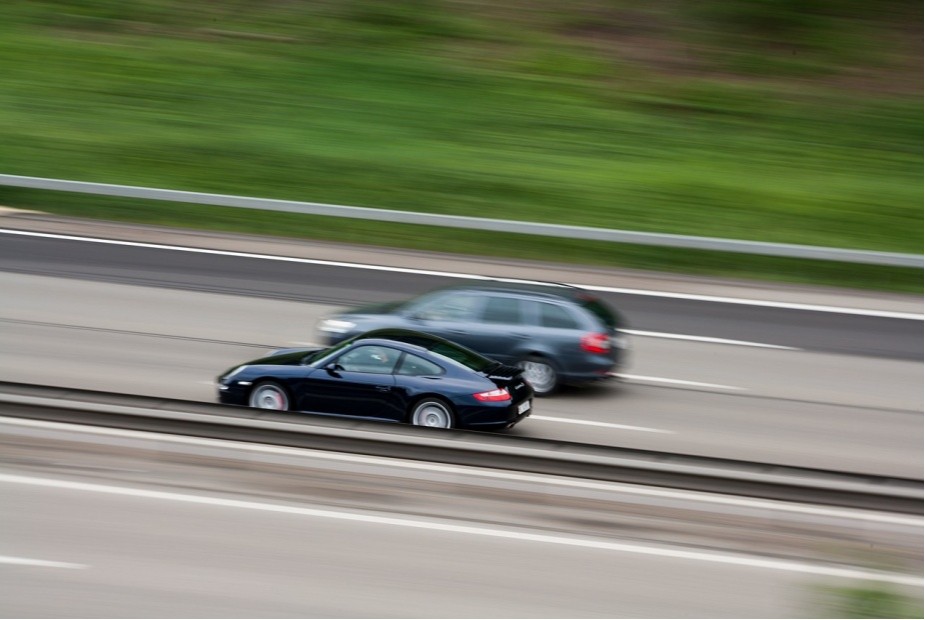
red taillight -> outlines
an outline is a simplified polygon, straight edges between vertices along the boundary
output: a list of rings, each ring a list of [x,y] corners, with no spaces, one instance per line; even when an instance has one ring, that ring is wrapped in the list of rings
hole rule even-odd
[[[587,352],[600,354],[609,352],[611,348],[611,341],[609,335],[605,333],[589,333],[581,337],[581,348]]]
[[[473,397],[482,402],[496,402],[510,400],[511,396],[506,388],[502,388],[473,394]]]

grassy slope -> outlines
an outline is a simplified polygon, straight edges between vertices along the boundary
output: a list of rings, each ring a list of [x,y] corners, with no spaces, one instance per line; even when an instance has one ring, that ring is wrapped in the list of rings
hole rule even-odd
[[[790,15],[782,27],[793,54],[772,53],[773,45],[744,44],[726,35],[755,17],[737,2],[712,1],[713,14],[671,15],[672,3],[586,1],[567,13],[535,0],[531,12],[498,11],[489,4],[429,1],[355,2],[182,3],[168,0],[19,3],[0,7],[0,54],[8,60],[0,80],[0,170],[10,173],[271,197],[628,229],[908,252],[922,252],[921,93],[894,64],[894,50],[885,42],[864,58],[885,79],[853,90],[838,80],[855,44],[888,41],[850,14],[806,24]],[[106,200],[0,188],[0,202],[81,215],[463,251],[620,265],[919,290],[922,272],[555,241],[239,211]],[[640,31],[649,34],[629,51],[683,41],[687,66],[670,71],[625,59],[619,46]],[[916,12],[897,1],[896,21]]]

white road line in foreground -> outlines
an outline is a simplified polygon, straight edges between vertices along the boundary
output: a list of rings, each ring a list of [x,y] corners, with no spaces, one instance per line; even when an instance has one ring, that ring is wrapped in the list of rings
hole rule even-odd
[[[596,481],[549,475],[503,471],[480,467],[440,464],[388,457],[369,456],[226,440],[172,435],[163,433],[88,426],[68,423],[0,417],[0,424],[64,431],[73,433],[155,441],[159,444],[180,444],[232,450],[362,464],[418,471],[425,471],[483,478],[594,490],[733,506],[764,510],[824,516],[922,528],[923,518],[864,510],[856,510],[723,495],[694,491],[673,490],[622,483]]]
[[[614,376],[632,382],[657,383],[662,383],[695,387],[701,387],[737,391],[743,391],[747,388],[717,384],[699,382],[666,378],[634,375],[619,373],[610,373]]]
[[[76,241],[114,245],[237,257],[352,268],[379,271],[425,275],[474,280],[497,280],[509,282],[535,283],[535,281],[513,278],[496,278],[482,275],[413,268],[394,267],[339,261],[290,257],[252,253],[117,240],[89,237],[7,229],[0,229],[0,234],[5,234]],[[647,296],[776,308],[913,320],[924,320],[925,315],[912,313],[838,307],[819,305],[744,299],[727,297],[678,293],[580,284],[573,285],[589,290],[632,295]]]
[[[115,486],[0,474],[0,482],[49,488],[54,488],[186,503],[261,511],[445,532],[612,551],[715,563],[762,569],[774,570],[861,580],[878,581],[919,587],[925,584],[923,578],[893,573],[781,560],[751,556],[686,550],[597,540],[455,524],[293,506]]]
[[[795,347],[728,339],[677,334],[626,329],[625,332],[631,335],[644,337],[701,342],[716,344],[722,344],[762,348],[797,351],[803,350]]]
[[[78,569],[87,569],[88,565],[63,562],[41,560],[4,556],[0,556],[0,564],[8,564],[30,566],[53,568]]]
[[[652,428],[601,422],[581,420],[568,418],[563,418],[540,415],[531,415],[529,419],[538,420],[592,426],[647,432],[657,433],[674,434],[674,431],[663,430]]]

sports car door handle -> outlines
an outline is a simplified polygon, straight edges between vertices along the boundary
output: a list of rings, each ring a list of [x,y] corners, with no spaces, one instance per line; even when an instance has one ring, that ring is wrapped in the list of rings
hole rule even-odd
[[[390,386],[382,385],[377,385],[375,390],[382,392],[386,392],[390,391],[391,387]]]

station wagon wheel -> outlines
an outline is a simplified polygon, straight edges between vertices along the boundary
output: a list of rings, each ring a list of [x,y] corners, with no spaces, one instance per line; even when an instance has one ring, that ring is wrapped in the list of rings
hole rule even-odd
[[[558,374],[556,370],[548,360],[538,356],[532,356],[518,362],[517,366],[523,369],[523,377],[531,386],[537,396],[545,396],[553,393],[558,388]]]
[[[415,425],[439,428],[452,428],[453,420],[452,412],[446,404],[439,400],[432,398],[427,398],[416,404],[411,416],[411,423]]]
[[[284,389],[278,384],[271,382],[263,382],[255,386],[251,392],[249,399],[249,406],[255,408],[285,411],[289,409],[289,401],[288,396]]]

